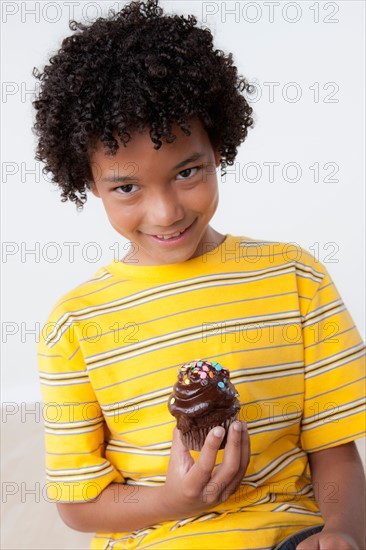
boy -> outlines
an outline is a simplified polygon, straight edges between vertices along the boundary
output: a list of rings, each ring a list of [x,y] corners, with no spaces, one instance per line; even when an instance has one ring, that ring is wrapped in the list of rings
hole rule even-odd
[[[56,404],[58,415],[45,417],[48,490],[66,524],[77,530],[96,532],[90,548],[141,548],[350,549],[365,548],[364,475],[354,441],[364,433],[363,343],[325,268],[299,247],[220,234],[209,224],[218,204],[216,169],[232,162],[252,123],[251,109],[242,95],[248,84],[238,76],[231,57],[213,48],[211,32],[197,28],[194,17],[165,16],[155,0],[144,3],[133,2],[108,19],[99,19],[89,27],[73,23],[77,33],[67,39],[42,76],[35,128],[39,136],[37,159],[44,161],[62,190],[62,200],[71,200],[82,208],[88,187],[102,202],[112,226],[132,244],[127,256],[99,270],[93,278],[62,298],[53,309],[39,346],[39,365],[45,404]],[[166,405],[179,365],[197,357],[219,361],[229,368],[242,405],[239,421],[232,424],[225,449],[218,451],[224,430],[218,426],[210,432],[200,453],[185,450]]]

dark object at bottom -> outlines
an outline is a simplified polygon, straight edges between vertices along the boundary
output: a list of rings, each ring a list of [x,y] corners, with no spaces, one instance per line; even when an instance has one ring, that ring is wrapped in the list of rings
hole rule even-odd
[[[297,545],[302,541],[319,532],[323,529],[324,525],[320,525],[322,526],[309,527],[302,530],[291,535],[285,539],[277,546],[272,550],[296,550]]]

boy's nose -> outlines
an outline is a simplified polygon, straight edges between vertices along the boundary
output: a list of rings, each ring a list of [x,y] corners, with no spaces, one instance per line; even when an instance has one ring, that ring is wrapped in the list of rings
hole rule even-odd
[[[149,222],[158,228],[159,227],[163,228],[172,226],[184,218],[184,210],[183,206],[174,192],[162,192],[153,197],[150,197],[147,205],[149,213]]]

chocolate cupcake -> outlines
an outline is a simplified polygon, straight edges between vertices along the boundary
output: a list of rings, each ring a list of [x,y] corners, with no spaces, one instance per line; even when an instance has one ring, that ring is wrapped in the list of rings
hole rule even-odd
[[[237,398],[238,394],[230,379],[230,375],[228,370],[215,361],[211,363],[203,360],[196,360],[180,366],[178,373],[178,379],[168,400],[168,407],[170,412],[177,420],[177,427],[180,431],[183,443],[190,450],[200,451],[210,430],[216,426],[224,426],[226,433],[219,449],[223,449],[226,443],[228,430],[231,423],[238,418],[240,404]]]

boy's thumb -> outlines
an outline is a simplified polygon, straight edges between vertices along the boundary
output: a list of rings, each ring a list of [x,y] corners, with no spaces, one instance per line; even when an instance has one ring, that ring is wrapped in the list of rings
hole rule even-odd
[[[171,450],[171,459],[182,455],[183,454],[187,455],[186,454],[190,455],[189,451],[183,443],[179,430],[175,427],[173,431],[173,434]]]

